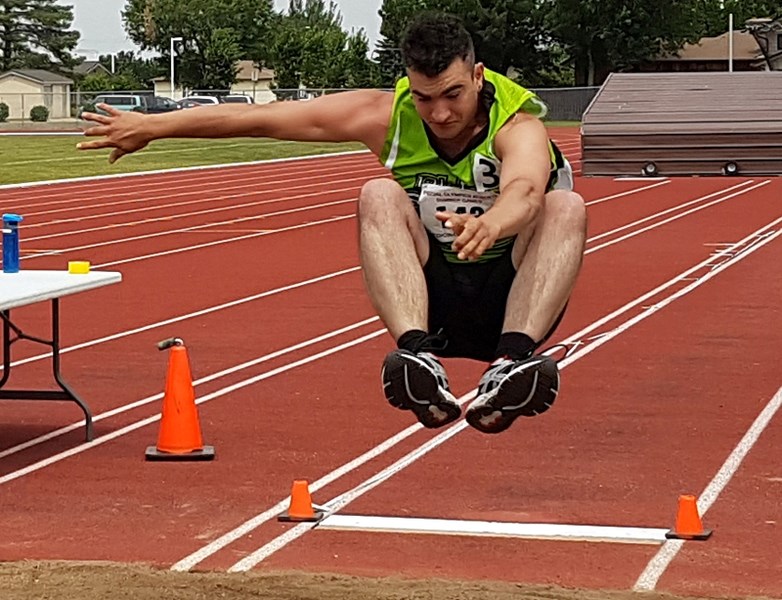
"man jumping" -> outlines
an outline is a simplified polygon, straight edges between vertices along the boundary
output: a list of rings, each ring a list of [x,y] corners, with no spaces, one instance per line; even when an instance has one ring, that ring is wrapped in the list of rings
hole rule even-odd
[[[361,142],[373,152],[393,176],[369,180],[358,197],[360,256],[368,297],[398,346],[384,359],[381,378],[386,399],[395,407],[412,411],[424,427],[442,427],[462,415],[439,357],[464,357],[489,363],[478,385],[478,394],[465,413],[469,424],[483,433],[503,432],[520,416],[534,416],[549,409],[559,390],[559,373],[554,359],[536,352],[552,334],[562,316],[581,267],[586,234],[586,213],[583,198],[572,190],[572,171],[539,119],[547,110],[535,94],[477,63],[470,35],[456,17],[442,14],[424,14],[408,25],[401,47],[407,75],[399,80],[393,93],[376,90],[348,91],[303,102],[244,105],[227,104],[157,115],[121,112],[102,105],[108,116],[86,113],[82,117],[95,123],[84,135],[103,138],[78,144],[81,149],[111,148],[110,163],[160,138],[257,137],[316,142]]]

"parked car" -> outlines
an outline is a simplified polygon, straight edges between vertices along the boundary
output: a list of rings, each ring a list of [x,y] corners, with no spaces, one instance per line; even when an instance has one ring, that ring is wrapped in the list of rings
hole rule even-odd
[[[205,95],[193,95],[192,96],[188,96],[184,99],[200,104],[205,105],[219,104],[220,100],[217,96]]]
[[[88,111],[106,115],[105,111],[98,108],[98,104],[106,104],[118,110],[128,111],[137,110],[141,110],[146,106],[144,98],[140,95],[124,94],[98,94],[93,101],[86,104],[80,108],[78,115],[80,119],[82,112]]]
[[[185,98],[177,101],[177,103],[181,109],[185,109],[194,108],[205,106],[205,104],[192,100],[188,98]]]
[[[164,113],[182,109],[182,107],[177,102],[167,97],[154,96],[152,97],[144,97],[145,107],[142,112],[153,114]]]
[[[159,113],[170,112],[174,110],[178,110],[182,108],[173,100],[167,97],[126,94],[100,94],[91,102],[84,105],[79,111],[78,116],[81,117],[82,112],[86,111],[93,112],[100,114],[106,114],[97,105],[102,103],[111,106],[117,110],[143,112],[144,113]]]
[[[253,98],[249,96],[242,94],[230,94],[222,97],[222,101],[226,103],[243,103],[250,104],[254,103]]]

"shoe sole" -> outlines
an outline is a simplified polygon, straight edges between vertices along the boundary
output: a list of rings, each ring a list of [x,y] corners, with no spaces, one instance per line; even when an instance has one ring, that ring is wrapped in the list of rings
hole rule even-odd
[[[483,433],[492,434],[500,433],[508,429],[519,416],[533,417],[547,411],[556,399],[559,385],[559,375],[556,362],[549,358],[545,358],[541,361],[525,365],[517,371],[511,373],[491,392],[478,398],[468,410],[465,417],[469,425]],[[551,399],[546,397],[552,395]]]
[[[391,405],[401,410],[409,410],[413,412],[420,423],[426,428],[440,428],[458,419],[461,414],[461,409],[456,403],[442,395],[437,381],[430,371],[413,356],[394,352],[386,358],[382,375],[385,396]],[[401,389],[406,391],[396,396],[392,391]]]

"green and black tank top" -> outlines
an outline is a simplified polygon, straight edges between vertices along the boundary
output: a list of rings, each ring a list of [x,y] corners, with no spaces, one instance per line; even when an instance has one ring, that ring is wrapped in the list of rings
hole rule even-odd
[[[407,191],[426,228],[434,236],[449,262],[461,262],[451,248],[453,233],[434,217],[435,212],[444,210],[480,215],[494,203],[499,191],[501,164],[494,151],[495,135],[520,110],[539,117],[545,116],[547,108],[537,95],[505,77],[486,69],[482,97],[489,116],[487,126],[459,156],[450,159],[440,156],[430,141],[428,129],[417,113],[407,77],[400,79],[396,85],[392,116],[380,159],[391,172],[396,181]],[[550,141],[551,172],[548,189],[557,187],[566,162],[556,146]],[[500,256],[515,238],[501,239],[480,258],[485,261]]]

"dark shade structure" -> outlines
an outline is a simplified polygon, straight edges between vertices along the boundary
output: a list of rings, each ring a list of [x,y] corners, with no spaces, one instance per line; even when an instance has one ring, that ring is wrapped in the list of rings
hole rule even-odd
[[[584,113],[582,120],[583,175],[588,176],[605,176],[782,175],[782,71],[691,73],[611,73]]]

